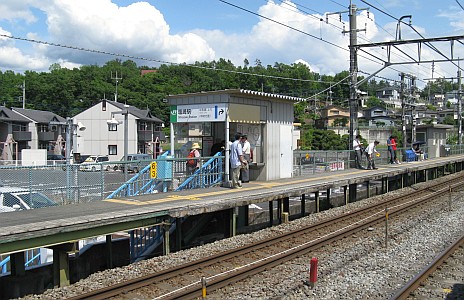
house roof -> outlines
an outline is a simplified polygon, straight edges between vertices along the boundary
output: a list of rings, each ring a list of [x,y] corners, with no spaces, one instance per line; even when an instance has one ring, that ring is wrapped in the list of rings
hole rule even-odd
[[[66,119],[52,112],[46,111],[18,108],[12,108],[13,111],[29,119],[38,123],[48,124],[52,121],[57,122],[64,122],[67,120]]]
[[[126,106],[126,104],[118,102],[107,100],[106,99],[107,102],[113,105],[122,110],[127,108],[129,113],[134,116],[138,119],[151,122],[163,123],[163,121],[156,117],[151,114],[150,110],[146,109],[146,110],[139,109],[135,107],[130,105]]]
[[[0,106],[0,121],[13,122],[17,122],[28,123],[31,121],[10,109],[4,106]]]

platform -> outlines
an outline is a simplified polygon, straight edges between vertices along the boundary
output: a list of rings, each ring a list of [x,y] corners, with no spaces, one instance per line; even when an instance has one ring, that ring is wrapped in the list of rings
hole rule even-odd
[[[320,173],[308,176],[262,182],[258,181],[248,183],[241,189],[231,189],[221,187],[144,195],[122,199],[111,199],[95,202],[54,207],[24,211],[2,213],[0,221],[0,254],[12,253],[28,249],[57,245],[91,237],[155,225],[171,217],[176,218],[224,210],[247,205],[260,203],[322,191],[332,188],[344,187],[354,184],[358,184],[427,170],[431,171],[451,165],[458,171],[462,170],[464,155],[458,155],[417,162],[412,162],[399,165],[380,165],[378,170],[369,170],[349,169],[341,171]]]

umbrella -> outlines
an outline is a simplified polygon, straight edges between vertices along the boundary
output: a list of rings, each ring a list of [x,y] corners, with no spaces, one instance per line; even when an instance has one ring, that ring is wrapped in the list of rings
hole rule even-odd
[[[413,142],[412,145],[422,145],[427,143],[423,141],[415,141],[417,142]]]

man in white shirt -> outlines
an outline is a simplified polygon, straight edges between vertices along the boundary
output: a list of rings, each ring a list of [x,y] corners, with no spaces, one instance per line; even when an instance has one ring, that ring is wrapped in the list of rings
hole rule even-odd
[[[247,139],[247,135],[243,134],[241,138],[241,142],[243,155],[244,160],[247,162],[247,165],[241,169],[241,182],[244,183],[248,183],[249,181],[249,164],[251,160],[251,146]]]
[[[378,153],[380,153],[376,150],[376,146],[380,143],[376,140],[375,141],[369,144],[365,151],[366,151],[368,162],[367,170],[368,169],[379,169],[375,167],[374,155]]]
[[[363,148],[364,148],[360,140],[361,138],[361,136],[360,135],[356,135],[355,139],[353,142],[353,149],[355,152],[355,158],[356,168],[361,169],[366,169],[361,165],[362,155],[362,154],[364,150]]]
[[[231,144],[230,149],[230,160],[232,171],[232,188],[241,188],[242,186],[239,180],[240,175],[240,171],[242,167],[242,165],[246,165],[246,162],[243,157],[242,147],[240,142],[241,138],[241,134],[236,134],[235,137],[235,141]]]

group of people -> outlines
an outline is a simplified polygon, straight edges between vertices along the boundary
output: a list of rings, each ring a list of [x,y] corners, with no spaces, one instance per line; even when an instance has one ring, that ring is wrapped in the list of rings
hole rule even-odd
[[[230,162],[232,178],[232,189],[241,188],[243,183],[249,182],[249,164],[252,158],[251,155],[251,146],[247,139],[247,135],[243,135],[238,132],[235,136],[235,140],[230,146]]]
[[[251,147],[246,134],[237,133],[234,137],[234,142],[229,143],[230,157],[229,155],[231,174],[232,188],[241,188],[243,183],[249,182],[249,164],[252,159],[252,154]],[[192,175],[200,166],[200,157],[201,155],[199,151],[200,147],[198,143],[193,143],[190,151],[188,155],[187,166],[187,174]],[[211,156],[224,149],[225,145],[224,140],[220,143],[217,143],[212,146],[211,152]]]
[[[361,136],[357,135],[353,142],[353,149],[355,152],[355,158],[356,168],[361,169],[378,169],[375,165],[375,156],[379,157],[380,155],[376,148],[379,143],[380,142],[376,140],[368,145],[365,149],[361,141]],[[397,146],[396,137],[390,136],[387,140],[387,145],[390,158],[390,164],[400,164],[399,160],[397,156]],[[362,159],[363,153],[366,155],[368,164],[367,168],[363,167],[361,163]]]

